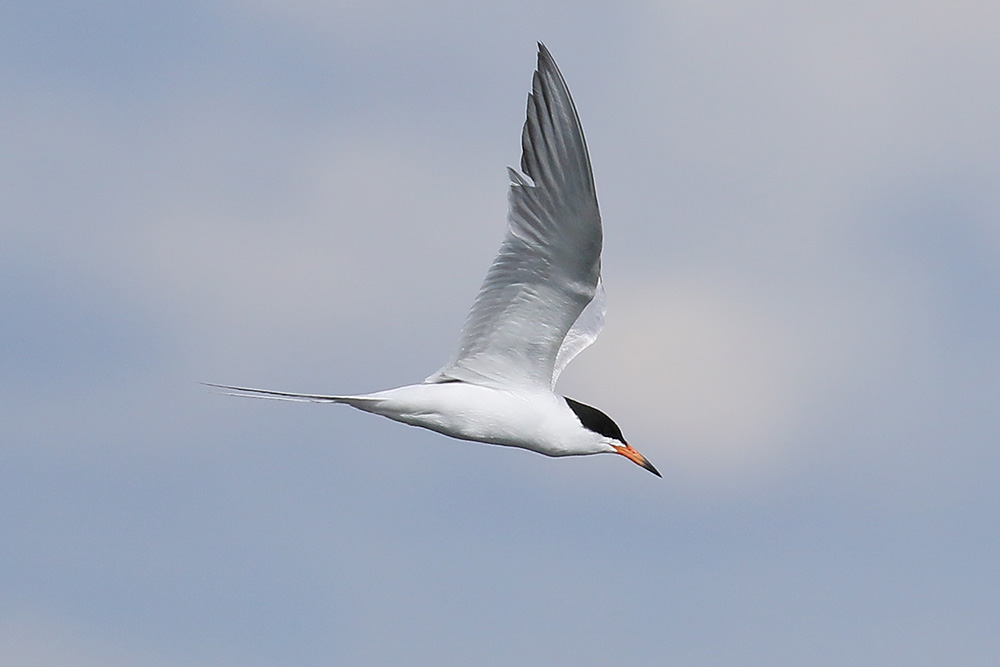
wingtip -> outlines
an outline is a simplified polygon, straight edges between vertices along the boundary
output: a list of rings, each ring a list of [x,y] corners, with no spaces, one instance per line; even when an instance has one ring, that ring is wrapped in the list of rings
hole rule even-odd
[[[539,41],[537,44],[537,58],[538,62],[537,69],[541,70],[546,66],[550,66],[554,65],[554,58],[549,50],[543,42]]]

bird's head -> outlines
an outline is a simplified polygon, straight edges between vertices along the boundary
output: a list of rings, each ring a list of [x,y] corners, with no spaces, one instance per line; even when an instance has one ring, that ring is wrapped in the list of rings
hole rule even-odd
[[[659,477],[663,477],[658,471],[641,453],[626,442],[620,428],[609,416],[597,409],[564,396],[567,404],[585,428],[599,435],[615,453],[620,454]]]

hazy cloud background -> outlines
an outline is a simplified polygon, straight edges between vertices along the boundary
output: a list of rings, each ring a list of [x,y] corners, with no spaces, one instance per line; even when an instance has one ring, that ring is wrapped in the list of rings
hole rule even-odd
[[[14,2],[0,9],[0,563],[0,656],[11,665],[526,664],[988,665],[1000,654],[1000,447],[1000,121],[1000,12],[985,2],[458,3],[244,1],[137,3]],[[561,460],[455,441],[345,409],[220,398],[196,384],[201,380],[317,392],[368,391],[420,380],[444,362],[504,230],[506,165],[515,163],[537,39],[548,43],[574,92],[590,145],[606,229],[604,274],[610,300],[606,333],[562,376],[562,392],[605,409],[664,474],[662,482],[616,456]]]

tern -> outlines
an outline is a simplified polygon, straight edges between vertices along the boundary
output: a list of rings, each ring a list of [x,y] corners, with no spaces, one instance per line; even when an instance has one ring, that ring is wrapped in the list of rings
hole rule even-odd
[[[601,279],[602,226],[588,151],[579,117],[564,79],[548,49],[540,43],[521,139],[522,149],[520,171],[509,168],[508,230],[464,324],[457,352],[447,364],[421,383],[362,395],[313,395],[211,384],[232,394],[260,398],[342,404],[463,440],[521,448],[554,457],[617,453],[661,477],[655,467],[626,441],[619,426],[602,411],[554,392],[556,381],[569,362],[596,339],[604,325],[605,295]]]

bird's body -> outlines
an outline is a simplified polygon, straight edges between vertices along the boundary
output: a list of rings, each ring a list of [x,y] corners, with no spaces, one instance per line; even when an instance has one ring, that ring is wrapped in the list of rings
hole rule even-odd
[[[494,388],[460,381],[441,383],[425,383],[354,396],[307,395],[232,387],[225,387],[263,398],[345,404],[410,425],[421,427],[463,440],[523,448],[553,457],[572,455],[593,454],[615,451],[601,435],[583,427],[579,416],[574,412],[566,398],[547,390]]]
[[[562,369],[597,338],[604,322],[604,292],[600,276],[600,259],[603,240],[600,215],[583,131],[567,86],[547,49],[541,43],[522,138],[521,172],[510,169],[508,232],[468,316],[455,357],[422,383],[363,395],[314,395],[216,385],[245,396],[301,401],[340,403],[459,439],[522,448],[553,457],[610,453],[621,454],[659,476],[655,468],[625,441],[618,426],[603,412],[553,392]]]

